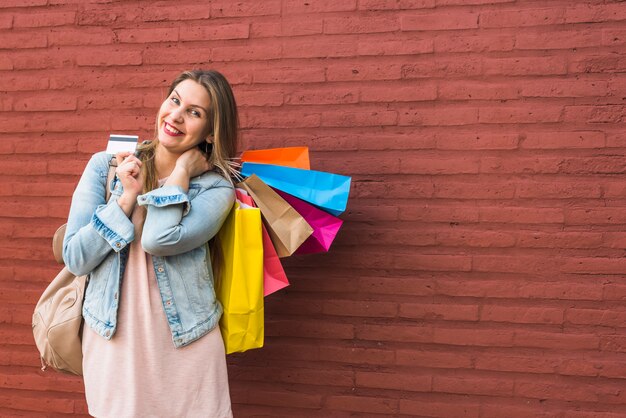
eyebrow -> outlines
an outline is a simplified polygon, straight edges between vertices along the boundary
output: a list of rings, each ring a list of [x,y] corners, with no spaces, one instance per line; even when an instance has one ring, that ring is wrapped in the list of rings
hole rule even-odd
[[[206,114],[208,114],[208,110],[199,105],[191,104],[188,106],[198,108],[203,110]],[[182,98],[182,97],[176,89],[174,89],[173,92],[177,94],[176,95]]]

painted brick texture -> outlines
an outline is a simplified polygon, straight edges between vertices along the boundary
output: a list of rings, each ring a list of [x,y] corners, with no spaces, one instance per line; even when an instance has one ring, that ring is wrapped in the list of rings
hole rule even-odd
[[[0,249],[0,416],[58,417],[87,415],[81,379],[40,371],[29,326],[32,307],[56,270],[50,249],[52,232],[66,219],[72,191],[90,154],[103,148],[110,131],[150,137],[155,113],[170,80],[181,70],[194,67],[217,68],[232,81],[241,112],[244,149],[309,145],[314,168],[353,176],[354,185],[343,229],[329,254],[294,257],[284,263],[293,286],[266,299],[266,348],[228,357],[235,416],[308,417],[626,417],[626,168],[625,99],[626,83],[626,2],[607,0],[306,0],[227,1],[1,0],[0,11],[0,231],[5,238]]]

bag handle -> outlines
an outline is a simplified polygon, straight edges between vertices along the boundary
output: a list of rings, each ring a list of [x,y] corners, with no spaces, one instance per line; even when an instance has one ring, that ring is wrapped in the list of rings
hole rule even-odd
[[[56,262],[60,264],[64,264],[63,255],[62,257],[63,247],[63,242],[66,230],[67,222],[58,228],[55,232],[53,236],[52,244],[53,254]],[[114,155],[109,162],[109,168],[106,182],[105,187],[105,201],[108,202],[111,196],[110,185],[115,176],[115,170],[117,166],[117,162]]]

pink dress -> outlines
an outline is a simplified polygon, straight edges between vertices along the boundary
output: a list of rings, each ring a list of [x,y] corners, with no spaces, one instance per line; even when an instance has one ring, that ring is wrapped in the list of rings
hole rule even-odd
[[[88,326],[84,327],[82,344],[85,393],[90,415],[98,418],[153,417],[200,417],[223,418],[232,417],[224,344],[218,327],[189,345],[178,349],[174,346],[162,303],[150,254],[145,253],[140,243],[141,210],[134,210],[132,217],[135,228],[135,240],[131,243],[129,257],[122,282],[117,331],[110,341],[97,334]]]

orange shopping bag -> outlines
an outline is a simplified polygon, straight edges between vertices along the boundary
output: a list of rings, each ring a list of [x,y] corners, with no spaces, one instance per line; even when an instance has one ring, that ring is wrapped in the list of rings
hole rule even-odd
[[[289,147],[285,148],[280,148],[257,150],[251,150],[243,152],[241,158],[241,162],[249,162],[278,165],[309,170],[310,166],[308,147]]]

